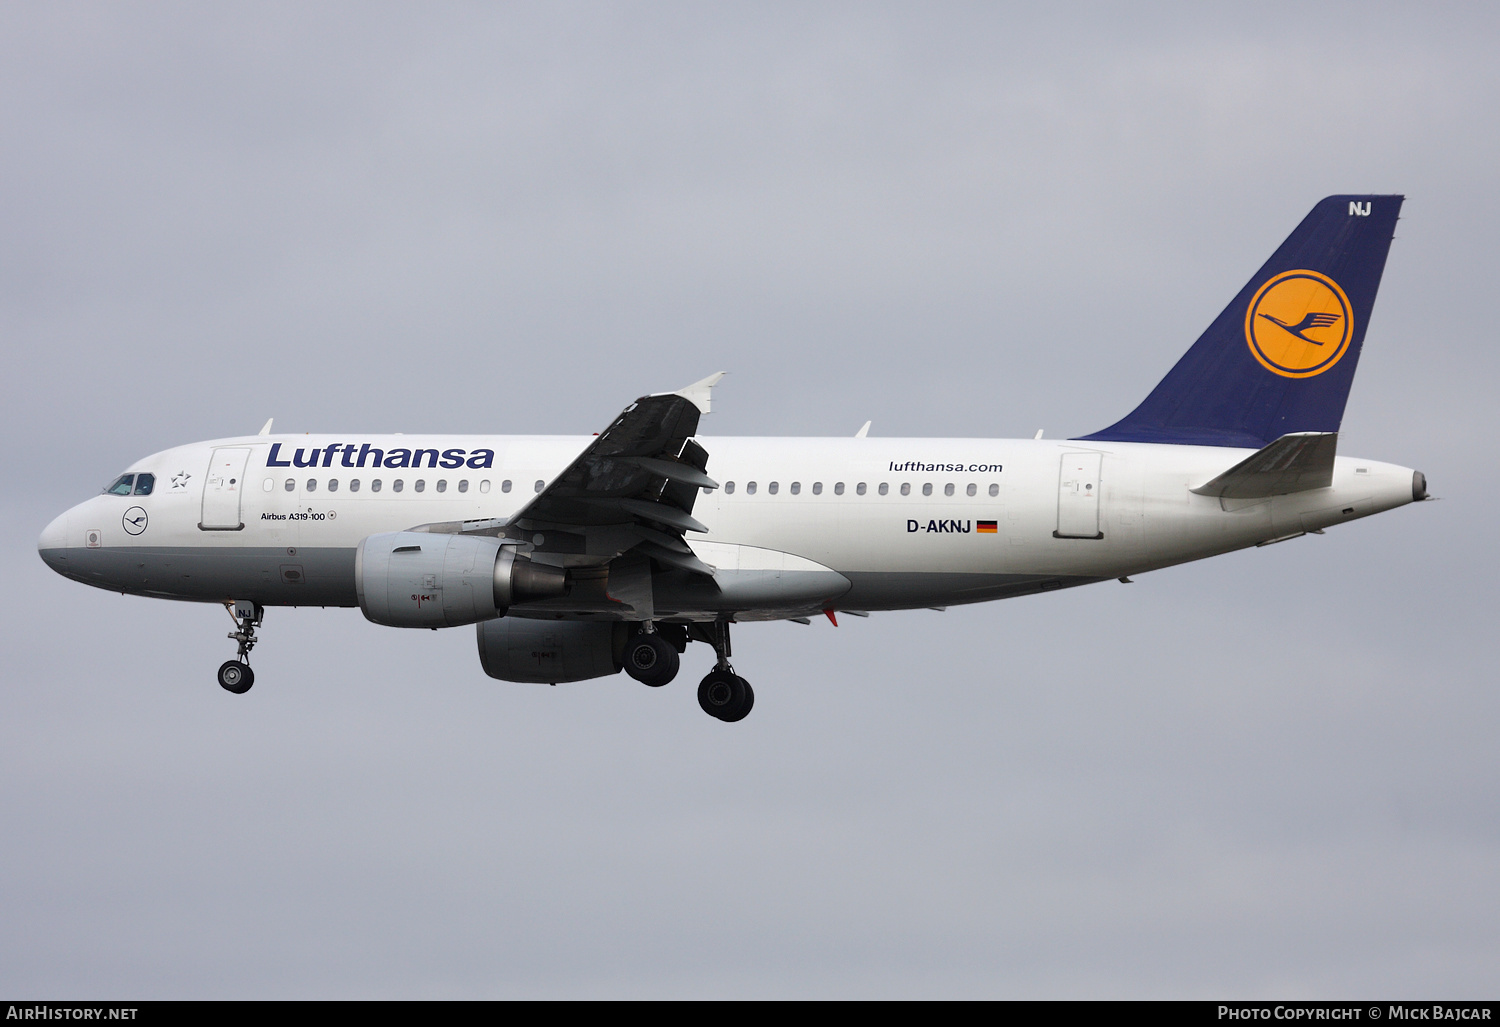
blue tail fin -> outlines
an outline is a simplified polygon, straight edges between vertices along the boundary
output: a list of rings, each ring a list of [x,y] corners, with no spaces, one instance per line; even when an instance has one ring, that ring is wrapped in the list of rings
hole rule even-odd
[[[1291,432],[1337,432],[1404,196],[1344,195],[1321,200],[1138,408],[1117,423],[1082,439],[1259,448]]]

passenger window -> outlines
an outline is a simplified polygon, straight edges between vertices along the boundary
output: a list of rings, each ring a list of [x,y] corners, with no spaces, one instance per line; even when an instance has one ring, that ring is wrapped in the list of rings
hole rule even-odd
[[[316,491],[317,487],[317,481],[314,479],[309,479],[306,484],[306,491],[310,493]]]
[[[512,482],[508,479],[501,482],[501,493],[510,493],[512,486]],[[487,492],[487,489],[483,490]]]
[[[777,495],[779,488],[779,482],[773,481],[768,484],[768,492],[772,495]]]
[[[458,493],[466,493],[469,487],[469,483],[467,479],[459,481],[457,489]]]
[[[295,491],[295,481],[292,479],[286,479],[284,485],[284,490],[287,492],[291,492]]]
[[[338,490],[339,484],[338,479],[331,479],[328,484],[328,491],[335,492]]]
[[[154,485],[154,475],[147,473],[142,473],[137,476],[133,494],[140,496],[150,495]]]
[[[900,487],[900,493],[902,496],[906,496],[910,495],[911,489],[910,483],[902,483]]]
[[[888,483],[881,483],[878,489],[878,493],[883,496],[888,494],[889,488]]]
[[[724,489],[726,494],[733,494],[735,490],[735,484],[732,480],[725,483]]]
[[[799,495],[801,487],[800,482],[792,482],[790,485],[789,490],[792,495]],[[772,491],[774,492],[774,486]]]
[[[843,482],[837,482],[834,487],[834,495],[844,495],[845,487]]]
[[[358,492],[360,488],[361,483],[359,479],[352,479],[349,484],[349,490],[352,492]]]
[[[480,481],[479,491],[483,494],[487,494],[490,490],[491,482],[486,479]]]
[[[812,491],[814,495],[821,495],[823,488],[822,482],[815,482],[812,487]]]
[[[997,497],[999,492],[999,485],[996,483],[992,483],[989,488],[989,495],[992,497]]]
[[[971,497],[975,496],[977,493],[977,485],[971,482],[967,487],[966,494]]]
[[[950,497],[954,495],[955,491],[955,487],[953,483],[949,483],[944,486],[944,496]]]
[[[856,485],[856,494],[862,496],[866,494],[867,488],[866,483],[861,482]]]
[[[931,483],[924,483],[922,490],[923,497],[929,497],[932,493],[932,487]]]
[[[104,490],[106,494],[125,496],[130,496],[135,477],[132,473],[122,476]]]
[[[403,491],[404,483],[402,479],[393,480],[392,488],[393,492],[399,493]]]
[[[751,495],[755,494],[757,490],[757,482],[751,481],[746,484],[746,492]]]
[[[420,493],[425,490],[425,480],[419,479],[414,482],[414,491]]]
[[[447,480],[440,480],[436,482],[436,491],[440,493],[445,493],[447,486]]]
[[[263,482],[263,492],[272,492],[274,488],[274,480],[270,478],[266,478]]]
[[[539,494],[544,490],[545,485],[544,481],[539,479],[535,481],[534,487],[534,491]]]
[[[382,490],[382,479],[374,479],[371,483],[371,491],[377,493]]]

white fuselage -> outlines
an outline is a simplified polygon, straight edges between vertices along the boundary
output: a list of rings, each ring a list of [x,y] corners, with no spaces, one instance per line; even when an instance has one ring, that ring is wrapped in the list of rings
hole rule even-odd
[[[832,571],[840,593],[786,603],[724,600],[730,608],[660,593],[657,615],[758,619],[794,615],[805,607],[868,610],[930,607],[1000,598],[1130,575],[1323,528],[1413,501],[1413,471],[1381,462],[1339,457],[1331,487],[1255,500],[1221,500],[1190,492],[1250,454],[1250,450],[1192,446],[1029,440],[709,437],[709,473],[722,487],[701,494],[691,514],[710,531],[688,539],[710,567]],[[225,439],[164,450],[127,469],[155,476],[150,495],[96,495],[50,523],[38,544],[45,560],[68,577],[115,591],[200,601],[252,600],[265,605],[355,605],[354,552],[365,537],[440,522],[510,519],[588,445],[590,437],[276,435]]]

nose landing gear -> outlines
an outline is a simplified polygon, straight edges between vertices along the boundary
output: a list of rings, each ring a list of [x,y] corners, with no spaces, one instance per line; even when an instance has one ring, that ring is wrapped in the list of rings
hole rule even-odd
[[[249,653],[256,643],[255,627],[262,622],[265,608],[251,601],[236,601],[224,604],[234,621],[236,629],[226,637],[238,642],[238,658],[226,662],[219,668],[217,678],[221,687],[234,694],[244,694],[253,686],[255,675],[248,663]]]

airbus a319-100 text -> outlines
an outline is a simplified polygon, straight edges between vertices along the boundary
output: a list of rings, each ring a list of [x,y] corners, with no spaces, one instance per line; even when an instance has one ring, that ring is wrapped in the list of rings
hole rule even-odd
[[[717,661],[697,690],[702,709],[725,722],[744,718],[755,694],[731,664],[731,625],[973,603],[1104,581],[1299,536],[1427,498],[1424,475],[1405,467],[1335,454],[1341,420],[1403,197],[1363,194],[1322,199],[1141,404],[1111,427],[1074,439],[829,438],[698,438],[717,373],[680,391],[643,396],[594,437],[273,435],[228,438],[170,449],[139,460],[94,497],[58,516],[40,536],[40,555],[55,571],[90,586],[147,596],[225,604],[234,618],[238,655],[219,668],[219,684],[239,694],[254,682],[248,659],[269,606],[357,606],[374,623],[411,629],[475,625],[482,669],[502,681],[558,683],[624,672],[651,687],[669,683],[689,642],[711,645]]]

